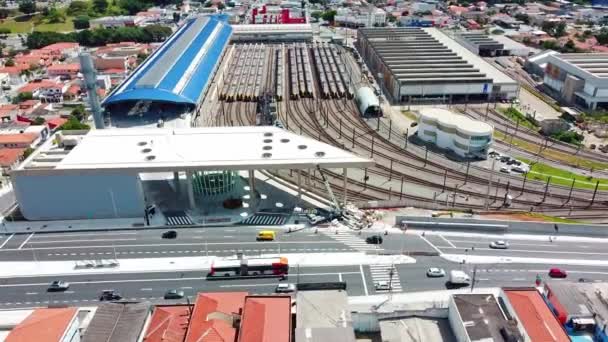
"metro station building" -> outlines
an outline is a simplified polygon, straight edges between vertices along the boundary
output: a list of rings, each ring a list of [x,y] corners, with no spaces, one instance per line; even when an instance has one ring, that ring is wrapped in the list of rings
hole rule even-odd
[[[93,130],[89,132],[68,132],[55,134],[12,172],[12,182],[21,213],[28,220],[62,220],[124,218],[143,217],[148,206],[156,206],[161,212],[180,211],[190,213],[195,216],[228,198],[245,198],[249,212],[256,212],[258,195],[254,170],[292,169],[298,174],[296,199],[301,200],[300,170],[319,167],[343,169],[345,184],[347,180],[347,168],[364,168],[373,165],[373,161],[357,156],[333,146],[274,127],[260,126],[256,127],[214,127],[181,129],[141,128]],[[341,200],[347,201],[345,192]]]

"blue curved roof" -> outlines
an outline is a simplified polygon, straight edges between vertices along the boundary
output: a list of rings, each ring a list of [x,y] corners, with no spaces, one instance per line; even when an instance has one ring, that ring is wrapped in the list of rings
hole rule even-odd
[[[171,36],[148,58],[118,87],[103,101],[102,106],[123,101],[138,100],[158,101],[188,104],[196,106],[205,89],[222,53],[226,47],[232,33],[232,29],[224,16],[203,16],[190,19]]]

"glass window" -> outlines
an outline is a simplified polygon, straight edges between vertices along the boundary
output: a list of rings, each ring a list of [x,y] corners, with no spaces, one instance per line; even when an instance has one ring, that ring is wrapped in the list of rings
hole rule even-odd
[[[462,150],[467,151],[468,151],[469,147],[466,145],[462,144],[455,140],[453,142],[456,147]]]
[[[436,137],[437,133],[436,135],[436,132],[427,130],[424,130],[423,133],[424,135]]]

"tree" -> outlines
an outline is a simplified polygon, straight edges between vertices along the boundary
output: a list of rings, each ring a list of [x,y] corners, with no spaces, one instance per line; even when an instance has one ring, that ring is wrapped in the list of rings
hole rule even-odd
[[[75,29],[86,29],[90,27],[90,19],[89,17],[84,15],[82,15],[75,17],[73,20],[73,24]]]
[[[505,31],[499,29],[495,29],[491,31],[491,34],[496,35],[501,35],[505,33]]]
[[[60,42],[75,42],[74,36],[64,34],[57,32],[44,32],[34,31],[28,35],[25,44],[28,49],[38,49],[46,46],[52,44]]]
[[[603,45],[607,45],[608,43],[608,28],[605,27],[600,30],[600,33],[596,34],[595,37],[599,43]]]
[[[530,21],[529,16],[527,14],[523,13],[519,13],[515,15],[515,19],[516,19],[523,22],[524,24],[529,25]]]
[[[95,12],[99,13],[100,14],[105,14],[109,6],[107,0],[93,0],[92,2],[92,6]]]
[[[24,101],[33,99],[33,94],[30,92],[24,92],[19,94],[13,98],[13,103],[16,104],[20,103]]]
[[[562,21],[557,24],[555,28],[555,37],[561,37],[565,35],[566,35],[566,23]]]
[[[176,24],[177,23],[180,21],[181,17],[180,13],[178,12],[173,12],[173,20]]]
[[[89,130],[90,126],[86,124],[81,123],[75,116],[71,115],[68,119],[68,121],[60,127],[60,130]]]
[[[28,158],[34,151],[34,149],[30,147],[28,147],[24,150],[23,157],[24,159]]]
[[[77,0],[71,2],[67,10],[68,14],[73,16],[86,14],[88,10],[88,3],[85,1],[81,1]]]
[[[36,117],[33,122],[34,125],[44,125],[46,121],[45,120],[44,118],[40,117]]]
[[[566,50],[562,52],[576,52],[577,49],[575,43],[571,40],[572,39],[568,40],[564,46],[563,50]]]
[[[15,66],[15,63],[13,59],[11,58],[10,58],[6,60],[5,65],[5,66],[10,67]]]
[[[312,17],[318,20],[319,19],[321,18],[323,13],[320,11],[315,11],[310,13],[311,17]]]
[[[0,35],[4,35],[9,34],[11,33],[11,29],[10,28],[6,28],[2,27],[4,28],[0,28]]]
[[[145,27],[144,26],[143,30],[145,34],[149,35],[150,38],[150,42],[160,42],[172,34],[172,32],[171,28],[165,26],[159,25],[150,25]]]
[[[119,6],[125,10],[131,15],[137,14],[136,13],[146,9],[147,5],[143,2],[139,0],[120,0],[119,2]]]
[[[25,14],[31,14],[35,12],[36,12],[36,4],[34,1],[30,0],[26,0],[19,2],[18,8],[20,12],[21,12]]]
[[[322,19],[329,22],[333,22],[337,13],[337,11],[335,10],[327,10],[321,15]]]
[[[50,23],[62,23],[66,21],[66,15],[62,12],[58,10],[54,7],[53,7],[49,9],[48,14],[45,19]]]
[[[83,121],[86,117],[86,111],[84,105],[77,105],[71,112],[71,116],[75,117],[79,122]]]

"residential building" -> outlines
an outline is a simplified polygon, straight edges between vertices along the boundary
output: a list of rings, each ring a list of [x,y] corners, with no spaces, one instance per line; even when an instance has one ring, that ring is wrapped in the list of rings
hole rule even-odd
[[[505,300],[505,305],[509,308],[509,312],[514,316],[515,320],[520,328],[519,331],[525,334],[525,341],[534,342],[544,342],[548,341],[557,342],[569,342],[570,340],[566,332],[555,317],[536,288],[515,288],[513,289],[503,289],[504,296],[500,296]]]
[[[26,149],[22,148],[0,148],[0,168],[3,175],[7,175],[12,169],[16,168],[23,159],[23,156]]]
[[[46,68],[47,75],[50,77],[58,77],[62,78],[71,79],[76,78],[80,70],[80,63],[68,63],[66,64],[52,64]]]
[[[249,294],[246,292],[226,292],[222,293],[199,293],[196,299],[188,331],[184,342],[197,342],[202,340],[203,336],[214,336],[217,341],[236,341],[237,332],[235,322],[239,313],[242,311],[245,299]]]
[[[105,28],[118,27],[139,26],[145,19],[144,17],[134,16],[112,16],[110,17],[103,17],[91,20],[90,23],[91,28],[97,28],[101,27]]]
[[[102,54],[103,55],[96,55],[93,59],[94,65],[96,69],[100,72],[110,69],[128,70],[129,64],[129,56],[114,56]]]
[[[55,43],[44,47],[40,49],[42,51],[51,55],[56,58],[62,58],[60,57],[69,58],[75,58],[78,54],[80,47],[78,43],[62,42],[58,43]]]
[[[246,296],[240,320],[241,321],[238,338],[238,342],[288,342],[292,341],[291,295],[282,296],[261,296]]]
[[[151,309],[149,303],[101,303],[98,307],[85,332],[82,338],[81,342],[115,342],[138,341],[142,333],[146,320],[149,318]]]
[[[16,133],[12,134],[0,134],[0,148],[23,148],[34,147],[40,140],[40,135],[33,133]]]
[[[554,95],[559,97],[565,103],[592,110],[604,110],[608,109],[608,53],[574,53],[570,54],[554,54],[547,56],[547,64],[544,76],[544,85],[546,89]]]
[[[452,330],[458,342],[489,341],[498,342],[521,341],[522,337],[514,321],[505,316],[493,294],[453,294],[449,301],[449,311],[448,316]]]
[[[387,15],[385,10],[373,6],[354,10],[350,8],[338,8],[336,16],[334,18],[336,25],[351,27],[381,27],[386,25]]]
[[[7,342],[30,342],[34,341],[57,342],[80,342],[80,335],[78,330],[79,322],[77,312],[78,308],[41,308],[35,310],[24,320],[12,329],[4,341]]]
[[[147,326],[142,342],[155,342],[184,341],[185,336],[189,326],[192,309],[192,305],[156,305]]]

